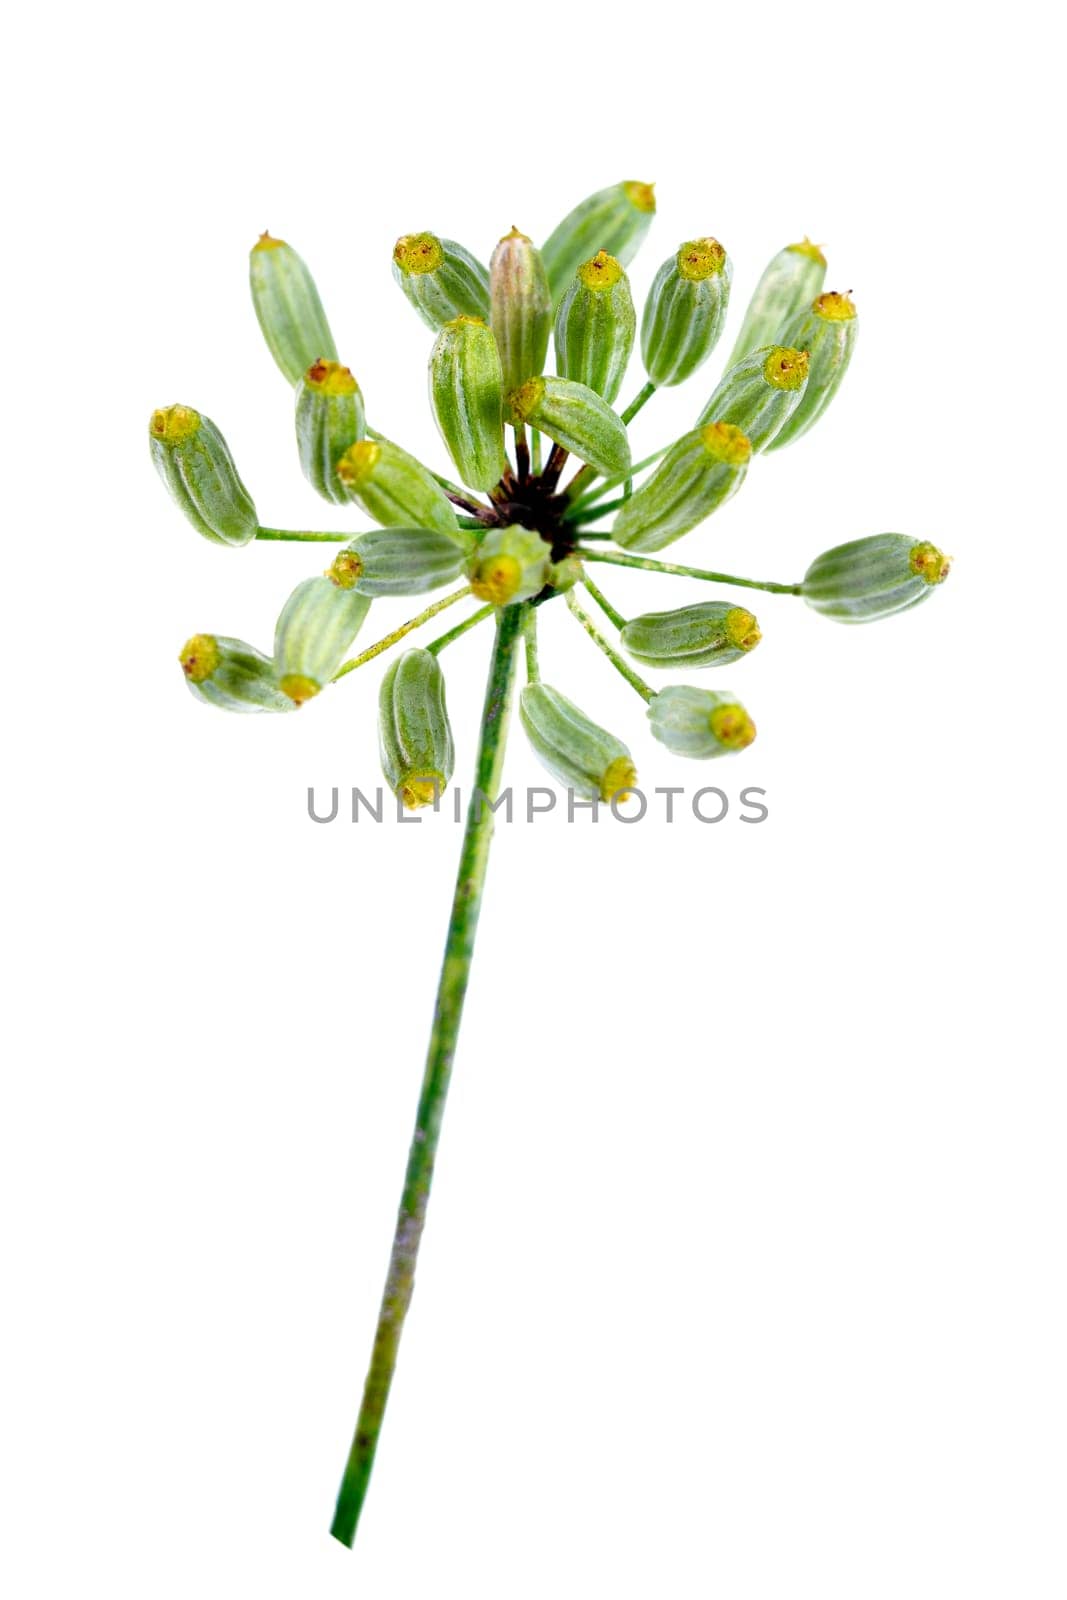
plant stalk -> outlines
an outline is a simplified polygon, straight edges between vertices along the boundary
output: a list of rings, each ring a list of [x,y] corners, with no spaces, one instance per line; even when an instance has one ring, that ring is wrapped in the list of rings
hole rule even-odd
[[[599,561],[615,565],[743,587],[779,594],[799,595],[802,591],[802,585],[753,580],[733,575],[624,554],[619,552],[590,550],[578,545],[575,552],[582,560]]]

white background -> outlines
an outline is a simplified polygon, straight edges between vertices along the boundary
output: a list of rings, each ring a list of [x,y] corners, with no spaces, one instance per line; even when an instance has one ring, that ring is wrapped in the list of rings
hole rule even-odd
[[[1064,1596],[1064,1089],[1056,1048],[1062,587],[1062,173],[1052,165],[1052,51],[1033,7],[703,8],[215,6],[58,8],[37,18],[9,58],[4,451],[7,875],[13,1032],[4,1085],[3,1568],[16,1600],[81,1594],[383,1600],[670,1595],[738,1600]],[[950,583],[920,610],[874,629],[839,629],[786,598],[759,601],[765,643],[733,676],[761,730],[750,752],[709,769],[674,761],[648,737],[640,703],[555,606],[543,616],[542,671],[631,744],[644,783],[765,787],[766,825],[541,823],[500,828],[416,1296],[358,1548],[349,1555],[326,1532],[362,1383],[418,1084],[459,834],[445,817],[408,828],[310,824],[305,788],[376,784],[374,668],[292,718],[226,718],[192,702],[174,659],[191,631],[231,632],[267,647],[281,600],[322,556],[294,546],[217,550],[186,528],[151,472],[144,427],[154,405],[185,401],[221,424],[266,522],[357,529],[362,520],[317,501],[298,474],[287,390],[261,344],[246,292],[246,249],[265,226],[305,254],[378,426],[444,467],[424,396],[428,336],[390,280],[389,251],[398,233],[430,227],[486,255],[512,223],[539,238],[587,191],[629,177],[657,182],[660,214],[632,275],[639,294],[680,239],[713,231],[735,260],[733,339],[748,292],[775,249],[806,232],[827,245],[830,286],[855,292],[863,331],[842,396],[804,443],[758,463],[739,499],[672,553],[683,560],[792,580],[819,549],[886,528],[935,539],[957,559]],[[465,783],[490,638],[483,631],[444,658]],[[634,428],[638,454],[686,427],[717,376],[720,357],[689,388],[657,397]],[[619,572],[608,591],[624,611],[685,603],[693,587]],[[518,734],[507,762],[515,786],[544,781]],[[378,606],[367,639],[412,608]]]

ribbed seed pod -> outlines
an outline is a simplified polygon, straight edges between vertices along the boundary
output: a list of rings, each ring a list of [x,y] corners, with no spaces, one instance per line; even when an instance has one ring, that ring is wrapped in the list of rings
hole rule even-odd
[[[415,809],[437,801],[452,776],[454,764],[454,744],[447,714],[444,677],[436,657],[425,649],[410,649],[392,664],[382,680],[379,698],[379,744],[383,773],[389,786],[407,809]]]
[[[469,559],[467,569],[473,594],[484,602],[500,606],[514,603],[533,597],[544,587],[549,575],[551,547],[537,532],[518,526],[489,529]]]
[[[714,601],[698,603],[672,611],[646,614],[631,619],[621,631],[621,641],[625,649],[636,659],[649,666],[696,668],[714,667],[736,661],[760,643],[761,634],[755,616],[743,607]]]
[[[274,662],[280,689],[298,706],[314,696],[332,677],[358,633],[371,605],[370,598],[331,576],[321,576],[302,581],[291,594],[278,618],[275,631]]]
[[[808,379],[799,404],[766,448],[776,450],[793,442],[811,428],[828,406],[836,393],[851,359],[858,330],[858,322],[855,305],[848,295],[830,292],[818,296],[809,310],[802,312],[784,327],[779,335],[782,344],[808,351],[809,358]]]
[[[612,734],[591,721],[576,705],[551,686],[536,681],[524,687],[520,700],[520,718],[534,751],[544,766],[561,784],[587,799],[609,802],[616,796],[622,799],[636,785],[637,775],[629,749]]]
[[[846,543],[817,556],[808,569],[800,591],[811,608],[839,622],[854,623],[869,622],[904,611],[926,600],[937,586],[947,578],[951,563],[935,545],[902,534],[886,533]]]
[[[473,547],[473,539],[462,530],[450,535],[437,530],[395,527],[373,529],[358,536],[338,554],[327,575],[342,587],[351,588],[371,597],[408,596],[422,593],[451,581],[462,573]]]
[[[190,407],[175,405],[153,411],[149,426],[150,450],[156,469],[182,512],[197,531],[214,543],[240,547],[255,538],[259,524],[256,509],[248,492],[240,479],[225,440],[213,422]]]
[[[738,428],[725,423],[710,423],[687,434],[670,448],[651,478],[636,491],[619,510],[612,531],[613,540],[627,549],[644,552],[659,550],[678,539],[721,506],[738,490],[744,478],[751,454],[750,442]]]
[[[295,709],[294,702],[280,689],[273,660],[245,642],[231,637],[200,634],[188,639],[179,658],[189,689],[197,699],[219,708],[237,712],[288,711]]]
[[[383,526],[422,527],[453,533],[459,531],[455,514],[446,494],[426,468],[398,446],[384,439],[370,440],[364,439],[351,446],[340,459],[335,473],[348,498],[357,502],[367,514]]]
[[[723,329],[729,300],[732,266],[724,249],[717,240],[707,237],[687,242],[659,268],[644,307],[641,332],[642,357],[649,378],[657,387],[677,385],[689,377],[709,357]]]
[[[577,381],[612,403],[618,395],[630,357],[636,332],[636,317],[629,282],[620,262],[603,250],[581,265],[561,299],[555,316],[554,333],[557,373],[562,377]]]
[[[337,350],[314,281],[304,261],[287,243],[264,232],[250,253],[250,285],[255,312],[268,347],[276,363],[291,385],[296,385],[313,363],[322,360],[337,361]]]
[[[602,249],[626,265],[633,259],[653,219],[656,207],[653,185],[627,180],[597,192],[583,200],[559,224],[541,248],[554,305],[560,300],[581,264]]]
[[[488,490],[500,480],[507,466],[503,427],[503,385],[501,361],[495,337],[486,323],[479,318],[461,317],[446,323],[439,333],[430,358],[430,400],[437,424],[462,481],[474,489]]]
[[[394,278],[426,324],[436,330],[461,315],[487,319],[489,315],[489,276],[486,268],[468,251],[455,241],[439,238],[430,232],[402,236],[394,245],[392,267]]]
[[[496,246],[490,264],[490,324],[500,351],[505,393],[520,386],[525,380],[542,372],[552,325],[552,307],[545,270],[540,254],[526,235],[513,228]]]
[[[728,692],[719,693],[685,685],[667,687],[655,695],[649,705],[648,715],[654,737],[673,753],[697,759],[710,759],[742,750],[754,741],[756,729],[747,712]]]
[[[765,449],[800,403],[807,381],[809,358],[807,352],[781,346],[772,346],[747,356],[726,372],[698,419],[698,427],[710,421],[728,422],[741,429],[749,440],[754,454]]]
[[[301,467],[307,480],[324,499],[335,504],[348,504],[348,497],[336,475],[337,465],[344,452],[365,435],[365,412],[361,391],[349,369],[333,361],[319,361],[310,366],[297,387],[296,430]]]
[[[729,362],[731,368],[753,351],[780,340],[782,330],[795,315],[809,306],[822,289],[826,271],[826,261],[819,247],[806,238],[801,243],[788,245],[774,256],[761,277],[749,304]]]
[[[617,414],[600,396],[583,384],[564,378],[547,376],[531,378],[506,397],[510,414],[535,428],[607,477],[615,477],[626,473],[632,463],[626,428]]]

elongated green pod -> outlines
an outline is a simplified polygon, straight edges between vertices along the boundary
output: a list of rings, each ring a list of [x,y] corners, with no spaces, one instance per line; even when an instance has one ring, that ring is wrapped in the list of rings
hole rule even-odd
[[[402,236],[394,246],[392,264],[394,278],[425,323],[435,331],[460,316],[476,317],[486,321],[489,315],[489,277],[487,269],[465,248],[454,241],[425,232]]]
[[[518,420],[528,423],[606,477],[625,475],[632,463],[626,428],[617,413],[597,394],[583,384],[564,378],[547,376],[530,379],[507,397],[510,414]]]
[[[715,238],[706,237],[684,243],[658,270],[643,310],[641,333],[642,358],[649,378],[658,387],[677,385],[693,374],[709,357],[722,331],[729,301],[732,267],[724,248]]]
[[[236,712],[292,711],[295,703],[280,688],[273,660],[244,641],[224,636],[198,634],[190,638],[183,647],[179,659],[189,689],[198,700],[219,708]]]
[[[799,403],[787,420],[765,448],[776,450],[795,441],[810,429],[829,405],[840,385],[851,359],[858,330],[858,320],[854,303],[848,295],[830,292],[818,296],[808,311],[801,312],[781,330],[780,339],[783,344],[807,351],[809,356],[808,379]]]
[[[602,250],[581,265],[561,299],[555,316],[554,333],[557,372],[560,376],[583,384],[611,404],[618,395],[632,351],[636,330],[636,317],[629,282],[619,261]]]
[[[553,303],[558,303],[582,263],[601,250],[615,257],[625,266],[633,259],[652,222],[656,207],[653,185],[627,180],[595,193],[578,204],[557,226],[542,247]]]
[[[365,435],[365,412],[361,390],[349,369],[334,361],[319,361],[309,367],[296,389],[296,430],[301,467],[307,480],[324,499],[335,504],[346,504],[349,498],[337,476],[337,466],[344,452]]]
[[[280,689],[298,706],[318,693],[331,679],[357,635],[370,607],[370,598],[333,575],[325,575],[305,580],[294,589],[278,618],[275,631],[274,662]]]
[[[800,243],[788,245],[774,256],[764,271],[749,303],[729,363],[731,368],[755,350],[781,340],[782,329],[800,312],[806,309],[822,290],[827,264],[821,249],[806,238]]]
[[[520,718],[533,749],[544,766],[563,786],[588,799],[609,802],[616,797],[623,799],[636,784],[637,775],[629,749],[615,736],[592,721],[571,701],[551,686],[538,682],[527,685],[521,693]]]
[[[250,283],[254,309],[267,345],[279,369],[294,387],[312,364],[320,360],[337,361],[337,352],[315,283],[304,261],[287,243],[264,233],[253,247],[250,256]]]
[[[818,556],[809,567],[800,590],[807,604],[823,615],[844,623],[866,623],[905,611],[926,600],[947,577],[952,563],[933,543],[915,540],[905,534],[885,533],[845,543]]]
[[[425,649],[410,649],[392,664],[382,680],[379,697],[379,742],[382,770],[389,787],[408,810],[436,802],[454,773],[454,745],[446,707],[444,676],[436,657]]]
[[[466,567],[473,594],[484,602],[499,606],[513,604],[533,597],[544,587],[549,578],[551,547],[537,532],[519,526],[489,529],[469,559]]]
[[[698,418],[697,427],[712,421],[727,422],[741,429],[749,440],[754,454],[764,450],[800,404],[807,382],[809,359],[807,352],[781,346],[772,346],[747,356],[727,371]]]
[[[462,481],[476,490],[488,490],[499,482],[507,466],[503,426],[503,382],[501,362],[496,339],[487,324],[479,318],[461,317],[445,324],[435,342],[429,365],[431,406],[439,429]]]
[[[752,743],[756,734],[755,726],[742,705],[730,693],[710,691],[685,685],[667,687],[655,695],[649,704],[648,715],[654,737],[672,753],[696,759],[711,759],[740,751]]]
[[[712,601],[698,603],[667,612],[643,614],[630,620],[621,631],[621,642],[630,655],[648,666],[663,668],[705,668],[728,664],[739,659],[758,645],[761,635],[756,618],[747,609],[725,602]]]
[[[545,269],[540,254],[526,235],[513,228],[496,246],[490,264],[490,324],[499,348],[505,393],[520,386],[525,380],[542,372],[552,326],[552,306]]]
[[[328,574],[334,581],[372,597],[408,596],[426,592],[461,576],[475,543],[471,536],[459,530],[453,535],[430,529],[389,527],[372,529],[358,536],[338,554]]]
[[[613,540],[627,549],[642,552],[658,551],[678,539],[721,506],[741,487],[751,455],[750,443],[739,429],[727,423],[710,423],[687,434],[670,447],[652,477],[635,492],[618,511],[612,531]]]
[[[425,467],[401,448],[385,439],[364,439],[351,446],[337,464],[336,475],[347,497],[359,504],[366,513],[383,526],[416,526],[454,533],[458,530],[456,516],[444,491]]]
[[[207,539],[220,545],[241,546],[255,538],[258,525],[257,511],[238,474],[227,444],[213,422],[192,408],[179,405],[154,410],[149,423],[150,454],[160,476],[190,524]]]

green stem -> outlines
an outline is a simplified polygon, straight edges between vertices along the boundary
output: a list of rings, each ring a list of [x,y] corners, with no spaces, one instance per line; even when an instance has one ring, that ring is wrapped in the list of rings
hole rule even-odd
[[[604,562],[615,565],[761,590],[772,593],[796,595],[802,593],[802,585],[753,580],[733,575],[627,555],[611,551],[600,551],[578,546],[575,552],[584,560]]]
[[[462,622],[426,645],[427,651],[436,656],[452,642],[494,613],[497,608],[491,604],[487,604],[467,618]]]
[[[590,577],[586,573],[583,577],[583,584],[587,591],[620,632],[626,625],[626,619],[614,608]]]
[[[531,429],[530,434],[531,468],[531,474],[535,477],[540,475],[542,463],[542,435],[537,429]]]
[[[570,502],[568,509],[568,517],[579,508],[621,484],[630,484],[633,476],[659,460],[671,446],[665,445],[630,467],[626,472],[607,479]],[[572,493],[583,474],[579,472],[568,487],[568,491]]]
[[[350,532],[332,532],[298,531],[259,526],[255,536],[257,540],[295,542],[348,542],[355,536]]]
[[[570,526],[577,527],[588,521],[592,521],[621,507],[629,497],[624,495],[613,500],[586,507],[566,517],[566,521]]]
[[[355,1435],[341,1485],[331,1532],[343,1545],[352,1546],[369,1483],[404,1324],[412,1294],[418,1251],[425,1221],[442,1122],[472,958],[493,827],[493,814],[486,802],[495,801],[500,785],[518,641],[527,618],[525,605],[501,607],[483,711],[473,793],[470,800],[428,1052],[384,1292]]]
[[[470,586],[466,585],[428,607],[355,657],[342,664],[334,675],[331,681],[335,682],[385,651],[409,633],[448,607],[471,594]]]
[[[573,589],[566,592],[566,600],[569,608],[598,647],[607,657],[615,668],[642,697],[646,702],[652,700],[654,692],[599,632],[592,620],[577,601]]]
[[[644,406],[656,391],[656,385],[650,381],[648,381],[620,415],[624,424],[628,424]]]
[[[537,612],[531,609],[528,615],[525,630],[525,653],[527,677],[529,682],[534,683],[539,682],[539,676],[537,626]]]

